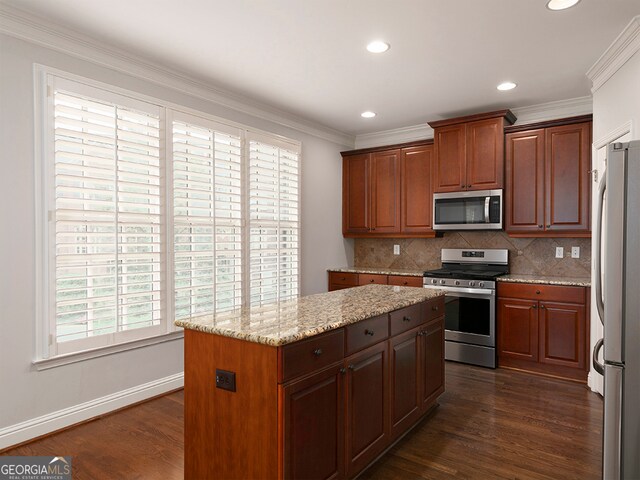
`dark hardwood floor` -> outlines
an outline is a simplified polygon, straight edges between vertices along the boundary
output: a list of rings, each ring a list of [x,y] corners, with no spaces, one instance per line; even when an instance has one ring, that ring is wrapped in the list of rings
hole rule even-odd
[[[582,385],[502,369],[492,370],[451,363],[446,364],[446,391],[440,399],[440,406],[375,464],[361,475],[361,479],[581,479],[600,479],[601,460],[602,399]],[[179,391],[115,413],[3,453],[3,455],[73,455],[73,479],[183,479],[183,392]]]

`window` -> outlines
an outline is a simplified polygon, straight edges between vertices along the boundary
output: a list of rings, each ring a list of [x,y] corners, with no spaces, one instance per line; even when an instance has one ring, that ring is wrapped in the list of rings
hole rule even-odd
[[[130,92],[96,86],[92,81],[77,81],[47,73],[47,107],[44,112],[43,211],[49,213],[43,249],[47,258],[42,270],[45,298],[43,337],[48,339],[38,356],[46,358],[157,336],[173,331],[173,319],[233,310],[248,305],[263,306],[299,295],[299,167],[300,145],[282,138],[161,105],[159,101],[137,98]]]

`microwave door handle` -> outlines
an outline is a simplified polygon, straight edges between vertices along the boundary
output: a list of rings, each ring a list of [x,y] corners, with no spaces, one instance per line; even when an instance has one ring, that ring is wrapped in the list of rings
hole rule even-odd
[[[485,223],[490,223],[490,202],[491,196],[486,196],[485,199],[484,209]]]
[[[603,216],[603,209],[604,197],[606,190],[606,171],[602,179],[599,187],[596,226],[597,231],[595,237],[596,241],[595,250],[594,272],[596,289],[595,296],[596,305],[599,318],[604,326],[604,307],[602,285],[602,256]]]

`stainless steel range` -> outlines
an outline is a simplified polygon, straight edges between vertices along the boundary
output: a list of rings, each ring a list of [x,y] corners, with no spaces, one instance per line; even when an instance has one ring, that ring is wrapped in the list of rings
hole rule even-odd
[[[443,249],[441,253],[442,268],[424,272],[423,288],[445,290],[445,359],[493,368],[496,368],[496,284],[495,280],[498,276],[508,273],[508,249]]]

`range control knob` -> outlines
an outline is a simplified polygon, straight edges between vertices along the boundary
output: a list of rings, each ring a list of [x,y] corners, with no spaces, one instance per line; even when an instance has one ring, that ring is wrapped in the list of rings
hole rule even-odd
[[[456,286],[460,285],[460,281],[456,280],[455,283]]]
[[[471,287],[475,286],[475,282],[473,281],[469,281],[469,287]]]
[[[433,284],[437,284],[438,280],[437,282],[437,279],[432,279],[431,282]]]
[[[444,279],[441,279],[440,282],[440,284],[444,285],[446,282]]]
[[[484,282],[479,282],[478,287],[483,288],[484,286]]]

